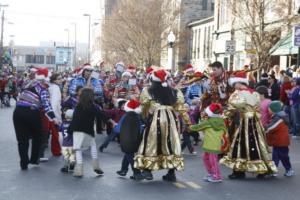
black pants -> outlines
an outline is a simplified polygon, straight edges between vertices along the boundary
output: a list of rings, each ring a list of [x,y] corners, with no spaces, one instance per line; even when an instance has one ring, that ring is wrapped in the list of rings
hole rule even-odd
[[[41,134],[42,128],[40,114],[39,110],[32,110],[31,108],[27,107],[21,107],[17,106],[13,114],[13,121],[15,129],[16,136],[18,143],[18,148],[20,159],[20,164],[21,168],[26,168],[29,162],[30,163],[37,164],[39,160],[39,156],[41,143]],[[29,140],[32,139],[32,144],[31,155],[30,160],[28,154],[29,144]]]

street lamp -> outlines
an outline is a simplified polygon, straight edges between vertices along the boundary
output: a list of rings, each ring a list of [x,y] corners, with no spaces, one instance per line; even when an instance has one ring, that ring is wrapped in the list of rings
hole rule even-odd
[[[68,39],[67,48],[68,48],[67,51],[67,65],[69,65],[70,56],[70,52],[69,49],[70,51],[69,38],[69,31],[70,33],[69,29],[67,29],[63,30],[67,32],[67,41]]]
[[[75,35],[74,48],[74,57],[73,61],[74,63],[73,64],[75,69],[77,66],[77,61],[76,63],[77,59],[76,60],[77,56],[77,23],[72,23],[70,24],[74,25],[75,33],[74,31]]]
[[[174,70],[173,59],[173,48],[176,38],[173,32],[174,31],[171,31],[168,36],[167,39],[169,48],[168,49],[168,68],[171,69],[172,73],[174,73],[175,69]]]
[[[85,14],[82,16],[87,16],[89,18],[88,29],[88,63],[90,63],[90,34],[91,20],[91,15],[89,14]]]

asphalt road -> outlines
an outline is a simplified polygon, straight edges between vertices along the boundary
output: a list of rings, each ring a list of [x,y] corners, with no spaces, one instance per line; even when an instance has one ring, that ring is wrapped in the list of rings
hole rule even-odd
[[[293,167],[296,172],[296,176],[288,178],[283,176],[284,170],[280,166],[280,175],[276,178],[271,178],[263,180],[257,180],[253,174],[247,174],[248,179],[240,180],[230,180],[226,177],[231,171],[222,166],[222,173],[225,180],[221,183],[206,183],[202,179],[206,174],[204,167],[201,160],[201,151],[200,147],[196,147],[198,154],[194,156],[189,154],[185,155],[185,171],[177,173],[177,183],[168,183],[161,180],[162,175],[167,171],[154,172],[154,181],[145,181],[137,182],[129,179],[130,171],[126,178],[119,178],[115,172],[120,169],[122,156],[118,145],[114,142],[106,149],[104,153],[99,153],[99,158],[101,166],[105,173],[103,177],[96,177],[91,168],[89,152],[84,153],[85,157],[84,164],[85,175],[82,179],[75,178],[70,174],[63,174],[59,171],[63,164],[63,159],[53,157],[47,152],[50,159],[47,163],[41,163],[39,167],[29,167],[29,171],[21,171],[18,164],[19,160],[17,152],[17,143],[15,137],[12,120],[12,113],[14,108],[0,108],[0,200],[105,200],[132,200],[137,199],[150,200],[165,200],[169,199],[180,200],[194,200],[192,199],[218,200],[298,200],[300,195],[300,140],[293,140],[290,150],[290,154]],[[100,135],[97,138],[98,145],[104,140],[104,136]]]

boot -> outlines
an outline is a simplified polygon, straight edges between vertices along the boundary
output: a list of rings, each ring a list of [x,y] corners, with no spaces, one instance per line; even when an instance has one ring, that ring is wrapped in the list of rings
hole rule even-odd
[[[127,172],[127,170],[121,170],[123,169],[120,170],[116,172],[118,175],[123,177],[126,176]]]
[[[63,173],[68,173],[69,171],[69,166],[68,165],[64,165],[61,169],[60,171]]]
[[[169,170],[167,174],[162,177],[163,180],[165,181],[172,182],[176,182],[176,178],[175,171],[173,170]]]
[[[76,164],[75,169],[73,175],[75,177],[81,178],[83,175],[83,164]]]
[[[93,160],[92,163],[93,168],[95,173],[97,173],[99,175],[103,175],[104,173],[99,166],[99,164],[98,160]]]
[[[229,177],[229,179],[241,179],[245,178],[246,174],[245,176],[245,172],[241,172],[233,171],[233,173],[227,177]]]
[[[144,179],[149,180],[153,180],[153,176],[150,170],[144,170],[142,173],[142,174],[144,178]]]
[[[74,171],[75,166],[75,162],[71,162],[69,165],[69,171]]]
[[[139,181],[144,179],[144,177],[140,171],[141,170],[134,169],[133,172],[134,170],[133,176],[130,176],[130,180],[131,179]]]

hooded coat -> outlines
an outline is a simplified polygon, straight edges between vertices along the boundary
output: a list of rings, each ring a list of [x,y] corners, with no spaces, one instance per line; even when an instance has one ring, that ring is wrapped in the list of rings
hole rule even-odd
[[[289,120],[288,117],[284,111],[279,111],[281,112],[276,113],[273,115],[270,123],[266,131],[267,135],[267,143],[269,146],[278,147],[285,147],[289,146],[290,142],[289,135],[289,129],[287,124],[289,124]]]
[[[223,138],[228,136],[227,134],[227,130],[223,119],[218,117],[212,117],[205,121],[201,122],[202,123],[195,125],[193,125],[189,128],[193,131],[202,131],[204,132],[203,145],[203,150],[207,152],[219,154],[224,152],[224,151],[223,147],[228,146],[228,142],[227,138]]]

